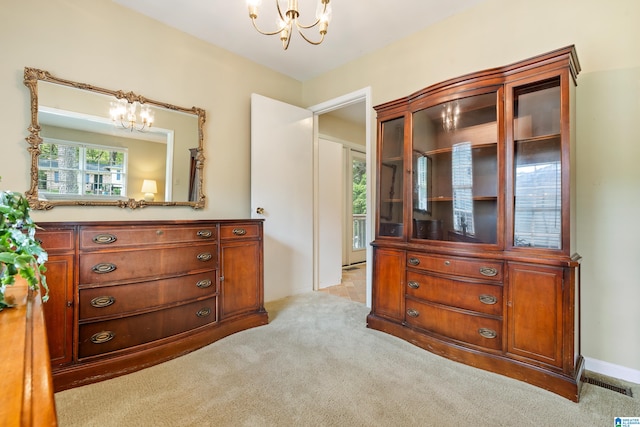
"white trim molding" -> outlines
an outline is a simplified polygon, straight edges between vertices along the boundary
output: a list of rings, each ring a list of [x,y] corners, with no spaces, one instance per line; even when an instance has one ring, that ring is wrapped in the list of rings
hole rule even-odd
[[[596,373],[630,382],[640,384],[640,370],[629,368],[603,361],[587,357],[585,357],[585,369]]]

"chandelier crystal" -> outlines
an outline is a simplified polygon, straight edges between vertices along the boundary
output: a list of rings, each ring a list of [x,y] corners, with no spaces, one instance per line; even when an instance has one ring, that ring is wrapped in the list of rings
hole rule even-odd
[[[152,126],[154,119],[154,112],[147,106],[140,104],[140,114],[141,123],[138,123],[136,111],[139,103],[137,102],[130,102],[126,99],[120,99],[110,103],[110,116],[115,125],[120,125],[125,129],[141,131]]]
[[[249,15],[256,30],[263,35],[274,35],[279,34],[284,50],[288,49],[294,27],[302,38],[309,43],[313,45],[318,45],[323,42],[331,17],[331,9],[330,0],[318,0],[315,23],[307,25],[301,24],[298,20],[300,15],[298,7],[298,0],[288,0],[287,9],[283,11],[279,0],[275,0],[277,10],[279,18],[278,29],[272,32],[266,32],[257,27],[256,21],[258,17],[258,8],[261,4],[261,0],[247,0]],[[317,26],[321,37],[318,41],[314,41],[307,37],[303,32]]]

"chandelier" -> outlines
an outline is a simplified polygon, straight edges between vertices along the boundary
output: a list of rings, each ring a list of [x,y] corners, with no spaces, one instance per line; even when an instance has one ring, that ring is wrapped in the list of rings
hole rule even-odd
[[[454,130],[457,126],[459,118],[460,110],[459,106],[456,101],[456,104],[449,103],[444,105],[441,113],[443,129],[446,131],[450,131]]]
[[[141,123],[138,123],[136,111],[139,103],[137,101],[131,102],[124,98],[110,103],[110,116],[115,125],[120,125],[125,129],[141,131],[152,126],[154,119],[154,112],[147,106],[140,104],[140,114]]]
[[[330,0],[317,0],[316,21],[309,25],[304,25],[299,22],[298,0],[288,0],[287,9],[283,12],[279,0],[275,0],[278,14],[278,29],[272,32],[265,32],[259,29],[256,23],[258,15],[258,8],[261,4],[261,0],[247,0],[249,15],[256,30],[263,35],[274,35],[279,34],[285,51],[288,48],[294,27],[305,41],[313,45],[319,45],[324,40],[331,17],[331,11]],[[319,41],[313,41],[304,34],[304,30],[307,30],[318,26],[320,37]]]

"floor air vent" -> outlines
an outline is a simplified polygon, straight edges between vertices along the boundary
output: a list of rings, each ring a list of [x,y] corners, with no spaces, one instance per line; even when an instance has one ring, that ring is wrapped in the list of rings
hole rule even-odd
[[[583,382],[601,387],[607,389],[611,390],[624,395],[631,397],[633,397],[632,392],[630,388],[613,385],[601,380],[585,376],[583,378]]]

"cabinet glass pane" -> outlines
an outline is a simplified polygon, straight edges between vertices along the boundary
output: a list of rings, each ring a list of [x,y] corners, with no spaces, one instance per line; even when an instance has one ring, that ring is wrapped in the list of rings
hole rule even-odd
[[[379,236],[403,236],[403,175],[404,117],[382,123],[382,139],[381,152],[380,183],[378,199],[380,204],[379,215]]]
[[[514,93],[515,176],[514,196],[514,246],[561,249],[562,217],[561,168],[560,103],[560,79],[554,79],[543,83],[517,88]]]
[[[413,223],[412,238],[475,243],[497,243],[497,154],[498,129],[497,124],[497,92],[492,92],[437,105],[414,113],[412,150],[413,164]]]

